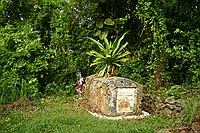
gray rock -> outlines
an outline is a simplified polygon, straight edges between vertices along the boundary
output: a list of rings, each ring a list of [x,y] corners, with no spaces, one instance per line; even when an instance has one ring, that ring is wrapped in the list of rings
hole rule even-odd
[[[165,109],[161,111],[163,113],[167,115],[171,115],[173,112],[171,109],[167,108],[165,108]]]
[[[171,104],[175,104],[176,102],[176,98],[175,100],[174,96],[170,96],[172,97],[168,97],[165,101],[165,103]]]
[[[156,132],[158,133],[173,133],[169,131],[169,129],[161,129]]]
[[[182,107],[182,104],[179,102],[178,101],[175,105],[178,107]]]
[[[196,122],[192,124],[192,129],[194,133],[200,133],[200,123]]]
[[[166,104],[166,107],[171,110],[176,110],[177,109],[176,105]]]

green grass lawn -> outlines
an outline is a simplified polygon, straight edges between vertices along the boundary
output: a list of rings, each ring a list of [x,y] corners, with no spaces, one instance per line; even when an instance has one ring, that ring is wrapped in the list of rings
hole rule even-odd
[[[4,114],[1,114],[0,119],[0,132],[3,133],[154,133],[158,130],[162,128],[167,128],[172,127],[173,123],[173,119],[165,116],[160,115],[152,116],[147,117],[141,120],[133,120],[135,119],[127,120],[117,120],[119,121],[100,119],[92,116],[88,113],[81,107],[79,107],[77,102],[65,98],[57,97],[50,97],[45,99],[41,99],[37,101],[37,105],[28,107],[28,108],[17,110],[11,110]]]

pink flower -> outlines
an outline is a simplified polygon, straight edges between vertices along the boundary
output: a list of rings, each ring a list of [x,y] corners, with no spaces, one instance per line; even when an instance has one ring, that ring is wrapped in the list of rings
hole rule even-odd
[[[85,78],[81,78],[77,83],[77,88],[76,86],[77,90],[76,88],[78,94],[81,96],[83,95],[83,93],[82,89],[85,83]]]

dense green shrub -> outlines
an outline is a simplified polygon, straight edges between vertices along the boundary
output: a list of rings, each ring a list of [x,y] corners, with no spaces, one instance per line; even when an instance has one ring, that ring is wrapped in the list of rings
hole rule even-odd
[[[146,62],[142,62],[136,59],[133,59],[123,64],[122,67],[121,67],[116,71],[116,75],[119,76],[129,78],[140,83],[145,84],[146,80],[147,80],[146,78],[148,75],[146,68],[145,70],[145,66],[144,63]]]
[[[34,97],[43,94],[68,93],[75,93],[72,89],[77,79],[76,72],[82,72],[84,76],[88,75],[87,73],[92,71],[88,69],[89,63],[89,59],[87,59],[85,51],[89,51],[93,45],[83,38],[93,30],[87,26],[88,24],[92,25],[95,21],[88,19],[95,11],[95,4],[85,4],[85,2],[67,2],[62,0],[54,2],[55,1],[7,1],[5,0],[1,2],[0,9],[2,11],[0,14],[2,16],[0,23],[0,60],[0,89],[1,103],[5,103],[14,101],[24,96]],[[84,5],[89,7],[81,12],[77,12],[77,10],[83,10]],[[86,43],[88,46],[81,44]],[[84,22],[82,18],[84,18]]]
[[[1,102],[13,101],[25,95],[27,95],[31,97],[37,94],[39,89],[38,78],[41,74],[42,73],[47,69],[48,65],[46,58],[45,49],[44,51],[40,42],[40,38],[38,37],[37,33],[34,33],[29,26],[30,25],[18,25],[15,27],[11,25],[8,24],[4,29],[2,27],[1,31],[0,40],[1,44],[0,51],[0,59],[1,57],[0,65],[2,69],[0,77],[1,87],[0,86],[1,94]]]
[[[84,37],[90,37],[101,42],[103,35],[112,41],[118,36],[127,31],[131,31],[124,37],[124,42],[128,41],[129,45],[124,49],[132,53],[129,55],[130,61],[124,63],[122,67],[116,71],[116,75],[129,78],[144,84],[151,89],[169,89],[168,93],[173,86],[180,85],[192,89],[199,89],[200,83],[200,56],[199,5],[197,0],[187,1],[173,0],[169,1],[165,0],[159,1],[151,0],[143,1],[128,0],[114,1],[99,0],[95,1],[91,0],[72,0],[74,1],[59,0],[55,1],[51,0],[2,0],[0,4],[0,89],[1,103],[10,102],[15,100],[25,95],[32,97],[42,94],[53,94],[58,92],[62,92],[66,93],[73,92],[72,89],[77,78],[76,73],[81,72],[84,77],[94,73],[97,68],[93,67],[89,67],[93,59],[89,57],[86,53],[92,50],[97,50],[97,46]]]

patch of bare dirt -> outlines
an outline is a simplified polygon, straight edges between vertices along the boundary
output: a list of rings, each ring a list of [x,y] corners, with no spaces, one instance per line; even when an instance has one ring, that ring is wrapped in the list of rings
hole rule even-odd
[[[101,110],[99,109],[98,109],[97,105],[93,104],[91,104],[87,98],[82,99],[78,100],[78,105],[93,113],[102,114]]]
[[[10,104],[5,105],[1,105],[2,107],[2,113],[5,113],[11,110],[15,109],[19,109],[26,108],[30,106],[33,106],[34,105],[33,102],[26,97],[25,97],[21,99],[20,99],[17,101]]]

